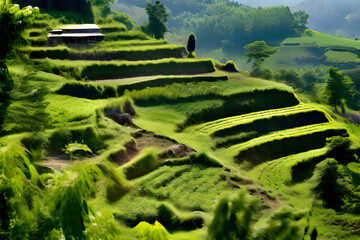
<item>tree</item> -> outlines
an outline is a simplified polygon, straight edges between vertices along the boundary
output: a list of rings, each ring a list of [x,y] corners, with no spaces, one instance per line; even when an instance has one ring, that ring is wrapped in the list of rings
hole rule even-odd
[[[8,93],[13,87],[13,82],[6,65],[6,60],[10,55],[16,47],[22,43],[24,39],[22,33],[30,21],[34,14],[39,12],[39,9],[35,7],[28,6],[22,9],[16,4],[12,4],[11,0],[2,0],[0,3],[0,29],[1,27],[0,36],[0,125],[2,124],[6,109],[9,103],[9,98]]]
[[[309,16],[305,11],[301,10],[299,11],[294,13],[294,19],[293,28],[298,29],[302,34],[307,27],[305,26],[308,24],[308,20]]]
[[[147,6],[145,10],[147,13],[149,22],[147,27],[150,34],[156,38],[157,39],[163,39],[164,37],[165,32],[169,31],[168,30],[166,26],[166,23],[170,15],[167,13],[166,9],[163,4],[162,4],[158,1],[156,1],[156,2],[153,6],[150,2]]]
[[[327,159],[316,165],[313,177],[315,183],[315,187],[312,189],[319,199],[323,200],[323,205],[327,208],[331,208],[337,211],[340,210],[344,202],[343,200],[345,195],[345,190],[344,192],[345,187],[339,182],[340,176],[338,172],[338,162],[334,159]]]
[[[245,55],[244,55],[248,60],[248,62],[252,62],[252,76],[256,75],[256,73],[260,72],[260,68],[261,64],[264,60],[279,51],[277,49],[267,45],[265,41],[256,41],[253,43],[249,44],[244,47],[246,51]]]
[[[196,48],[196,37],[194,33],[191,33],[189,36],[187,45],[187,49],[189,56],[190,57],[194,55],[194,52]]]
[[[341,74],[337,72],[338,69],[331,67],[329,71],[329,78],[327,82],[327,89],[329,93],[329,97],[328,102],[334,107],[336,111],[338,105],[339,106],[343,109],[342,110],[344,114],[345,108],[346,103],[348,103],[352,100],[354,92],[354,84],[350,78],[350,77]]]

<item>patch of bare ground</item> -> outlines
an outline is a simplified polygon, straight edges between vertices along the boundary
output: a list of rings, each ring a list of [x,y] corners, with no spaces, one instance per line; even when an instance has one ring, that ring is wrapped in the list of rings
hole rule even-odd
[[[155,147],[164,151],[158,155],[158,159],[166,159],[170,157],[172,158],[177,157],[184,157],[196,151],[189,147],[174,140],[164,136],[158,135],[153,132],[138,129],[132,134],[136,141],[129,142],[124,145],[125,149],[125,152],[120,152],[112,157],[111,161],[115,163],[120,166],[128,162],[136,156],[142,152],[145,147]]]
[[[52,156],[45,156],[44,160],[39,164],[53,169],[59,171],[62,169],[71,165],[76,161],[83,161],[87,159],[89,159],[89,157],[77,156],[78,159],[76,160],[70,160],[70,159],[69,155],[63,154],[62,155]]]
[[[258,196],[261,201],[263,208],[272,211],[279,209],[282,205],[283,201],[279,196],[275,196],[273,193],[272,195],[270,190],[266,191],[261,186],[249,180],[243,180],[241,181],[232,179],[232,182],[236,185],[240,186],[244,186],[250,194],[254,196]]]

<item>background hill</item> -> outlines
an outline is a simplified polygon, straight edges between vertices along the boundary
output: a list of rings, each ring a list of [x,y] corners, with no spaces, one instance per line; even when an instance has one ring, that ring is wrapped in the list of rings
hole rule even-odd
[[[279,0],[275,1],[269,0],[233,0],[239,3],[255,7],[261,6],[263,7],[267,7],[283,5],[289,6],[293,11],[304,10],[310,15],[308,27],[314,30],[329,34],[335,35],[340,34],[349,37],[356,37],[360,35],[359,25],[360,15],[360,2],[356,0],[346,0],[342,1],[332,0]]]

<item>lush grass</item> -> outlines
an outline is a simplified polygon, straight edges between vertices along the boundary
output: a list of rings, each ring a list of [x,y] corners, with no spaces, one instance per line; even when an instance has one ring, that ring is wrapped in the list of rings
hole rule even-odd
[[[325,55],[327,57],[327,61],[330,62],[356,62],[356,63],[360,62],[360,60],[356,54],[349,52],[333,51],[329,50],[331,51],[327,51]]]
[[[298,127],[326,122],[328,121],[323,112],[315,111],[306,111],[302,112],[291,113],[284,115],[267,117],[251,121],[237,125],[214,132],[213,136],[215,137],[216,147],[228,147],[260,136],[271,132],[285,130],[285,129]]]
[[[104,40],[108,42],[112,41],[116,41],[133,40],[146,40],[150,39],[147,35],[142,32],[138,31],[130,31],[126,32],[117,32],[107,33],[105,36]]]
[[[28,54],[30,58],[35,59],[42,59],[45,58],[56,59],[85,60],[128,60],[132,61],[147,60],[153,60],[165,58],[182,58],[186,56],[186,52],[185,48],[181,46],[167,45],[159,45],[157,46],[146,46],[114,48],[107,48],[84,50],[82,51],[76,50],[62,46],[55,47],[23,48],[21,51]]]
[[[213,63],[211,60],[181,59],[162,59],[163,60],[129,62],[127,61],[111,61],[107,62],[95,61],[80,61],[58,60],[36,60],[36,63],[41,70],[57,74],[71,76],[79,79],[82,78],[86,78],[94,80],[103,79],[111,79],[140,76],[159,75],[159,74],[166,75],[198,74],[215,71]]]
[[[338,37],[329,35],[311,30],[307,30],[305,34],[305,36],[297,38],[289,38],[283,41],[282,45],[287,44],[312,44],[315,42],[316,45],[320,47],[329,47],[342,46],[347,47],[360,48],[360,41],[356,41],[356,40]]]
[[[213,134],[218,131],[234,127],[239,125],[246,124],[256,120],[266,118],[270,118],[274,116],[279,116],[297,113],[300,112],[312,111],[313,108],[305,104],[301,104],[294,106],[285,108],[265,110],[265,111],[254,112],[247,114],[221,119],[205,123],[195,127],[199,131],[209,135]]]
[[[271,134],[256,138],[247,142],[232,146],[233,147],[228,148],[232,155],[237,159],[243,162],[246,162],[252,165],[257,165],[263,162],[293,154],[318,148],[324,147],[326,142],[326,138],[339,135],[347,135],[347,131],[338,125],[333,123],[325,123],[323,124],[317,124],[294,128],[277,132]]]
[[[152,39],[150,40],[129,40],[108,42],[104,41],[98,44],[92,44],[91,46],[94,48],[117,48],[128,47],[147,46],[167,45],[169,43],[165,40],[156,40]]]
[[[112,85],[98,84],[94,84],[82,83],[77,81],[72,82],[68,82],[63,85],[55,92],[59,94],[67,95],[84,98],[92,99],[107,98],[116,97],[117,95],[121,96],[125,91],[139,90],[150,87],[158,87],[170,85],[174,83],[180,83],[209,81],[210,82],[220,80],[228,80],[227,76],[210,76],[188,77],[165,77],[152,79],[147,81],[137,82],[130,84],[125,84],[115,87]],[[128,95],[132,96],[141,102],[146,99],[139,97],[139,95],[128,93]],[[156,90],[155,89],[151,89],[154,98]],[[158,93],[157,98],[162,98]],[[168,91],[165,92],[168,93]]]
[[[288,91],[277,89],[266,89],[262,90],[254,89],[252,91],[246,92],[242,92],[235,94],[230,95],[226,95],[220,98],[224,100],[223,106],[209,106],[209,108],[201,110],[197,112],[188,115],[187,119],[180,128],[185,127],[191,125],[214,120],[227,117],[259,111],[270,109],[294,106],[300,103],[293,93]]]

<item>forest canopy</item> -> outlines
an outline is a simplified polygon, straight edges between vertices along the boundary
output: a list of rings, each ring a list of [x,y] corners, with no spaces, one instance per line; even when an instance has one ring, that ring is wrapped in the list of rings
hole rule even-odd
[[[298,13],[292,13],[289,7],[279,6],[281,7],[261,8],[262,7],[255,8],[243,5],[227,0],[207,0],[203,1],[193,0],[164,0],[160,2],[167,7],[171,16],[168,23],[168,27],[171,32],[184,35],[185,33],[194,32],[198,38],[199,44],[202,48],[212,48],[221,46],[234,52],[234,48],[242,51],[243,46],[252,42],[260,40],[264,40],[271,45],[275,45],[285,38],[300,34],[299,30],[303,30],[304,26],[307,22],[308,15],[304,12]],[[118,2],[135,5],[139,7],[145,7],[148,0],[137,0],[133,1],[125,0],[118,0]]]

